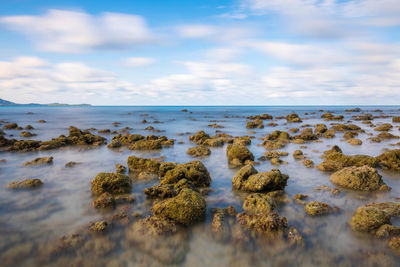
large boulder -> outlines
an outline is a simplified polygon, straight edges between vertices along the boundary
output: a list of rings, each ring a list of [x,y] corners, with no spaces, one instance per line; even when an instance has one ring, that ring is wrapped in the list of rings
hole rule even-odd
[[[317,165],[317,168],[322,171],[337,171],[346,167],[354,166],[359,167],[366,165],[374,168],[378,165],[378,160],[373,157],[365,155],[345,155],[339,152],[332,152],[327,154],[324,160],[321,164]]]
[[[380,166],[385,169],[391,170],[400,171],[400,149],[393,149],[395,150],[390,150],[383,153],[376,158],[379,162]]]
[[[250,192],[268,192],[278,190],[283,190],[287,183],[289,176],[281,173],[278,169],[272,169],[271,171],[258,173],[258,171],[251,165],[246,165],[239,170],[235,175],[232,180],[232,184],[235,189]]]
[[[382,177],[375,168],[367,167],[369,166],[356,167],[352,167],[347,167],[340,170],[334,173],[330,177],[330,181],[335,184],[343,187],[355,190],[368,191],[387,190],[391,189],[383,182]]]
[[[246,146],[241,145],[237,145],[229,144],[227,148],[227,156],[229,164],[236,166],[240,166],[246,164],[244,163],[248,162],[254,161],[254,156]]]
[[[152,209],[152,213],[172,220],[183,225],[190,225],[205,217],[206,207],[206,202],[202,196],[198,193],[190,189],[185,188],[181,190],[179,194],[175,197],[166,199],[155,204]]]
[[[161,179],[160,184],[177,184],[180,180],[185,179],[191,182],[198,187],[205,187],[209,186],[211,182],[211,178],[209,173],[207,169],[202,162],[198,161],[192,161],[187,163],[181,164],[177,164],[174,168],[167,170]]]
[[[130,193],[132,189],[132,183],[130,179],[127,175],[114,173],[108,173],[100,172],[91,182],[91,190],[93,194],[98,195],[103,194],[101,193],[107,192],[111,194],[117,194]]]

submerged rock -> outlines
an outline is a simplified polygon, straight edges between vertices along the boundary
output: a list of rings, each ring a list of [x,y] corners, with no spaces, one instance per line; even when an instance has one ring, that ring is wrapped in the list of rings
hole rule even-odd
[[[327,154],[324,160],[321,164],[317,165],[317,168],[322,171],[337,171],[343,168],[348,167],[354,166],[359,167],[366,165],[370,167],[376,167],[379,161],[370,156],[364,155],[345,155],[339,152],[332,152]]]
[[[285,217],[280,218],[276,212],[265,213],[255,214],[249,214],[242,212],[237,215],[237,224],[242,227],[243,227],[257,235],[261,235],[272,238],[283,235],[287,228],[287,222]]]
[[[180,192],[176,197],[170,198],[154,204],[152,211],[153,214],[168,218],[176,222],[187,226],[192,224],[205,217],[206,207],[206,203],[203,197],[198,193],[190,189],[184,188]]]
[[[257,193],[252,193],[246,198],[243,204],[243,209],[246,213],[251,214],[268,213],[276,209],[276,204],[273,198],[265,194]]]
[[[305,207],[305,210],[307,214],[314,216],[326,215],[330,213],[331,212],[331,208],[327,203],[315,201],[310,201],[312,202],[307,203]]]
[[[105,221],[99,221],[97,222],[92,222],[89,226],[89,231],[93,232],[98,233],[106,232],[108,230],[109,226],[107,222]]]
[[[26,166],[40,165],[51,164],[53,163],[53,157],[39,157],[35,159],[34,160],[25,162],[23,165]]]
[[[237,190],[252,192],[267,192],[277,190],[283,190],[287,183],[289,176],[281,173],[278,169],[272,169],[271,171],[259,173],[252,165],[246,165],[237,172],[233,178],[232,183],[233,187]]]
[[[67,168],[71,168],[78,164],[82,164],[81,163],[72,161],[68,162],[65,164],[66,169]]]
[[[227,148],[227,156],[229,164],[236,166],[240,166],[246,164],[244,163],[248,162],[254,161],[254,156],[246,146],[238,145],[234,145],[230,144]]]
[[[191,156],[194,157],[203,157],[207,156],[211,154],[211,150],[208,148],[204,146],[200,146],[196,147],[192,147],[188,149],[186,153]]]
[[[130,193],[132,188],[132,183],[129,177],[123,174],[109,173],[100,172],[91,182],[91,190],[93,194],[98,195],[107,192],[113,194],[117,194]]]
[[[34,178],[33,179],[29,179],[21,181],[18,181],[12,182],[6,185],[6,188],[9,189],[24,189],[35,188],[39,187],[43,185],[43,183],[40,179]]]
[[[93,207],[98,209],[113,208],[115,207],[116,203],[115,199],[112,194],[108,192],[104,192],[93,201]]]
[[[120,164],[116,164],[116,173],[122,174],[126,173],[126,167]]]
[[[377,190],[386,191],[391,189],[383,182],[382,177],[375,168],[367,167],[369,166],[355,167],[353,166],[344,168],[334,173],[330,177],[330,181],[335,184],[343,187],[355,190],[368,191],[375,191]]]
[[[384,169],[392,170],[396,171],[400,171],[400,149],[396,149],[394,150],[390,150],[386,152],[383,153],[376,158],[379,162],[379,165]]]

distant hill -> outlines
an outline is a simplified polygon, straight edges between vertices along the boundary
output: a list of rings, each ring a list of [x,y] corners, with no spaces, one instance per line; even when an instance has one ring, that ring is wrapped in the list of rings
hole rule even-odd
[[[92,106],[89,104],[74,104],[74,105],[58,103],[44,104],[28,103],[30,104],[20,104],[5,100],[4,100],[0,98],[0,106],[9,105],[16,105],[33,106]]]
[[[15,103],[5,100],[4,100],[0,98],[0,105],[15,105]]]

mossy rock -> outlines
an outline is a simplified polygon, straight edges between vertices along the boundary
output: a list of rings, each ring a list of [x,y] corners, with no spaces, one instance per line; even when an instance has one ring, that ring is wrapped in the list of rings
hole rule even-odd
[[[206,140],[211,138],[210,135],[207,134],[203,131],[199,131],[194,135],[189,136],[189,140],[197,144],[198,145],[202,145]]]
[[[283,190],[287,183],[289,176],[281,173],[278,169],[272,169],[271,171],[259,173],[252,165],[246,165],[239,170],[235,175],[232,180],[232,184],[235,189],[250,192],[268,192],[278,190]]]
[[[310,201],[312,202],[307,203],[305,207],[305,210],[307,214],[314,216],[326,215],[330,213],[331,212],[331,208],[327,203],[315,201]]]
[[[322,171],[337,171],[344,168],[353,166],[360,167],[366,165],[374,168],[378,165],[378,160],[373,157],[365,155],[345,155],[339,152],[332,152],[327,154],[323,162],[316,167]]]
[[[12,142],[11,146],[7,149],[12,152],[15,151],[25,152],[30,151],[34,151],[38,149],[41,145],[41,143],[40,141],[32,140],[22,140],[18,141]]]
[[[6,185],[6,188],[9,189],[26,189],[35,188],[39,187],[43,185],[43,183],[40,179],[34,178],[33,179],[29,179],[21,181],[18,181],[12,182]]]
[[[2,129],[7,130],[14,130],[18,128],[19,127],[17,123],[10,123],[12,124],[7,124],[2,127]]]
[[[225,142],[225,139],[223,138],[209,138],[211,139],[207,139],[202,143],[204,146],[217,147],[223,146]]]
[[[255,214],[249,214],[245,212],[237,214],[237,225],[243,227],[256,235],[261,235],[273,238],[281,236],[286,232],[287,228],[287,221],[285,217],[280,218],[278,213],[274,212]]]
[[[376,131],[389,131],[394,127],[389,123],[385,123],[383,124],[382,124],[378,126],[375,128],[373,129]]]
[[[104,192],[93,201],[93,207],[97,209],[103,209],[110,208],[114,208],[116,204],[115,197],[114,199],[113,195],[108,192]]]
[[[241,137],[236,137],[233,139],[233,143],[234,145],[238,145],[247,146],[251,144],[251,141],[250,137],[246,136],[239,136]]]
[[[174,197],[177,195],[177,191],[174,186],[175,185],[170,184],[166,184],[164,185],[155,185],[148,188],[144,189],[144,193],[147,197],[152,198],[159,198],[161,199]]]
[[[249,195],[248,195],[245,200],[243,204],[243,209],[246,213],[251,214],[268,213],[276,209],[276,204],[273,198],[265,194],[257,193],[253,193]]]
[[[248,161],[254,161],[254,156],[246,146],[229,144],[227,148],[227,155],[228,161],[230,164],[237,165],[243,165]]]
[[[299,114],[293,113],[286,116],[287,123],[288,122],[301,123],[302,121],[298,115]]]
[[[134,150],[157,150],[162,149],[162,141],[158,140],[140,140],[133,143],[133,144],[129,146],[129,149]]]
[[[202,196],[198,193],[190,189],[185,188],[181,190],[179,194],[175,197],[164,200],[155,204],[152,209],[153,214],[165,217],[183,225],[187,226],[193,224],[201,219],[205,217],[206,207],[206,202]]]
[[[174,184],[178,183],[181,179],[185,179],[193,183],[197,187],[205,187],[209,186],[211,182],[211,178],[209,173],[207,169],[202,162],[198,161],[192,161],[190,162],[176,165],[173,169],[168,170],[165,174],[161,179],[160,184]]]
[[[313,132],[312,128],[305,128],[300,134],[295,136],[294,139],[300,139],[305,141],[309,141],[316,140],[318,139],[318,135],[313,133]]]
[[[39,165],[52,164],[53,162],[53,157],[39,157],[35,159],[34,160],[25,162],[23,165],[26,166],[32,166]]]
[[[127,162],[128,167],[130,171],[139,173],[141,172],[145,172],[158,173],[160,168],[160,162],[156,160],[149,158],[141,158],[134,156],[129,156]]]
[[[259,129],[264,128],[263,121],[260,119],[256,119],[252,121],[248,121],[246,127],[248,129],[261,128]]]
[[[380,166],[384,169],[392,170],[396,171],[400,171],[400,149],[393,149],[395,150],[390,150],[388,151],[383,153],[377,157],[376,158],[379,162]]]
[[[203,157],[207,156],[211,154],[211,150],[208,148],[204,146],[199,146],[197,147],[192,147],[188,149],[186,153],[192,157]]]
[[[352,145],[362,145],[362,141],[359,139],[351,139],[347,140],[347,144],[348,143]]]
[[[365,232],[374,232],[383,225],[387,224],[391,224],[390,220],[390,216],[384,211],[376,207],[370,206],[364,206],[358,208],[349,223],[351,228],[354,230]]]
[[[28,131],[22,131],[20,134],[21,137],[28,138],[35,136],[37,135],[34,133],[32,133]]]
[[[91,182],[91,190],[93,194],[98,195],[103,194],[101,193],[107,192],[113,194],[117,194],[130,193],[132,189],[132,183],[129,177],[123,174],[112,173],[108,173],[100,172]]]
[[[367,167],[369,166],[355,167],[353,166],[344,168],[334,173],[330,177],[330,181],[335,184],[343,187],[355,190],[368,191],[375,191],[379,190],[384,191],[390,190],[390,188],[383,182],[382,177],[375,168]]]

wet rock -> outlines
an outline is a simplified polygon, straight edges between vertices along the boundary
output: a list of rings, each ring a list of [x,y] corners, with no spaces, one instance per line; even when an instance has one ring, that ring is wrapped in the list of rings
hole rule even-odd
[[[25,162],[23,165],[26,166],[34,166],[39,165],[52,164],[53,162],[53,157],[39,157],[35,159],[34,160]]]
[[[314,168],[314,162],[312,160],[306,159],[308,160],[303,160],[302,163],[305,167],[310,168]]]
[[[389,224],[385,224],[381,226],[380,226],[376,233],[375,233],[378,238],[388,238],[392,236],[396,236],[400,235],[400,227],[394,226]]]
[[[8,184],[6,186],[7,189],[24,189],[35,188],[39,187],[43,185],[43,183],[40,179],[34,178],[33,179],[29,179],[21,181],[15,181]]]
[[[267,192],[277,190],[282,190],[287,185],[288,175],[283,174],[277,169],[272,169],[271,171],[259,173],[252,165],[246,165],[237,172],[233,178],[232,183],[233,187],[237,190],[252,192]]]
[[[190,162],[176,165],[175,167],[167,171],[160,181],[160,184],[177,184],[180,180],[185,179],[193,183],[197,187],[205,187],[209,186],[211,182],[211,178],[209,173],[207,169],[202,162],[198,161],[192,161]]]
[[[41,147],[41,143],[40,141],[30,140],[22,140],[18,141],[14,140],[0,140],[1,143],[3,144],[10,145],[8,149],[11,152],[17,151],[22,152],[33,151],[39,149],[40,145]]]
[[[328,112],[326,113],[325,113],[320,117],[325,119],[325,121],[339,121],[343,120],[344,116],[342,115],[338,115],[336,116],[331,113],[332,112]]]
[[[302,194],[295,194],[297,195],[293,196],[293,198],[296,202],[297,203],[303,205],[307,204],[306,203],[306,201],[304,200],[308,199],[308,195]]]
[[[302,159],[304,158],[303,151],[299,150],[295,150],[293,153],[293,157],[296,159]]]
[[[122,174],[126,173],[126,169],[127,171],[126,167],[120,164],[116,164],[116,173]]]
[[[203,157],[207,156],[211,154],[211,150],[208,148],[204,146],[200,146],[196,147],[192,147],[188,149],[186,153],[191,156],[194,157]]]
[[[247,122],[246,128],[249,129],[260,128],[264,128],[263,121],[260,119],[255,119],[257,120]]]
[[[25,128],[27,130],[32,130],[35,128],[31,125],[26,125]]]
[[[246,118],[248,119],[255,120],[259,119],[260,120],[272,120],[273,118],[274,117],[268,114],[262,114],[260,115],[250,116]]]
[[[92,203],[94,208],[99,209],[114,208],[116,204],[115,199],[112,194],[108,193],[109,192],[104,192],[93,201],[93,203]]]
[[[365,232],[374,232],[380,227],[386,224],[390,224],[390,216],[384,211],[378,208],[371,206],[364,206],[358,208],[349,223],[351,228],[354,230]]]
[[[318,136],[322,136],[328,129],[326,125],[324,124],[316,124],[315,126],[315,130],[314,130],[316,135]]]
[[[340,170],[334,173],[330,177],[330,181],[335,184],[343,187],[355,190],[368,191],[375,191],[379,190],[384,191],[390,190],[390,188],[383,182],[382,177],[375,168],[373,168],[366,166],[360,167],[347,167]]]
[[[187,226],[192,224],[205,217],[206,207],[206,203],[203,197],[198,193],[190,189],[185,188],[181,190],[179,194],[176,197],[170,198],[154,204],[152,211],[153,214],[168,218],[176,222]]]
[[[283,147],[290,142],[291,136],[286,132],[277,130],[273,132],[265,137],[263,141],[263,146],[267,149],[273,149],[273,150],[282,148]]]
[[[46,120],[40,119],[42,120],[38,120],[38,123],[46,123]]]
[[[228,223],[229,218],[226,213],[221,209],[217,209],[219,210],[214,213],[213,218],[211,225],[211,230],[213,234],[213,238],[218,241],[225,241],[229,240],[231,233],[229,222]]]
[[[305,128],[300,134],[295,136],[294,138],[296,139],[300,139],[305,141],[309,141],[316,140],[318,139],[318,135],[313,133],[313,132],[312,128]]]
[[[134,156],[129,156],[127,161],[127,165],[128,165],[130,171],[138,173],[143,172],[145,172],[158,173],[160,168],[160,164],[159,160],[157,160],[149,158],[141,158]]]
[[[114,136],[108,147],[113,148],[115,148],[123,146],[129,146],[140,140],[143,140],[145,137],[139,134],[129,134],[123,135],[119,134],[119,135]]]
[[[189,136],[189,140],[197,144],[197,145],[201,145],[203,144],[205,140],[210,139],[211,137],[203,131],[199,131],[194,135]]]
[[[314,188],[314,191],[330,191],[332,194],[336,196],[340,194],[340,190],[323,185],[319,185],[318,187]]]
[[[236,166],[244,165],[247,161],[248,162],[254,161],[254,156],[247,147],[239,145],[234,145],[230,144],[227,148],[227,156],[229,164]]]
[[[7,124],[2,127],[2,129],[7,130],[15,130],[19,127],[17,123],[10,123],[12,124]]]
[[[382,132],[378,134],[377,137],[377,138],[382,139],[399,139],[400,137],[387,132]]]
[[[78,164],[82,164],[81,163],[72,161],[68,162],[65,164],[66,169],[67,168],[71,168]]]
[[[256,214],[249,214],[242,212],[237,215],[237,224],[240,226],[245,228],[251,232],[257,235],[262,235],[266,237],[275,238],[275,237],[283,235],[287,228],[287,222],[285,217],[280,218],[278,214],[275,212]]]
[[[100,221],[96,222],[92,222],[89,226],[89,231],[97,233],[102,233],[107,231],[109,227],[108,223],[105,221]]]
[[[346,167],[352,167],[350,166],[360,167],[366,165],[373,168],[377,166],[378,162],[375,158],[365,155],[345,155],[339,152],[332,152],[327,154],[324,160],[321,164],[317,165],[317,169],[324,171],[337,171]]]
[[[347,139],[351,139],[359,135],[358,134],[357,132],[350,131],[348,131],[344,133],[343,138]]]
[[[347,140],[347,144],[348,143],[352,145],[362,145],[362,141],[359,139],[351,139]]]
[[[123,174],[109,173],[100,172],[91,182],[91,190],[93,194],[98,195],[103,194],[101,193],[107,192],[113,194],[117,194],[130,193],[132,188],[132,183],[128,176]]]
[[[337,124],[332,127],[334,130],[343,132],[346,131],[358,131],[362,129],[358,126],[354,124]]]
[[[311,201],[305,206],[305,210],[307,214],[314,216],[326,215],[330,213],[331,212],[331,208],[327,203],[315,201]]]
[[[251,144],[251,140],[250,137],[246,136],[242,136],[240,137],[235,137],[233,141],[234,146],[235,145],[239,145],[246,146]]]
[[[400,149],[396,149],[394,150],[390,150],[388,151],[383,153],[376,158],[379,162],[379,165],[384,169],[398,171],[400,171]]]
[[[389,240],[388,245],[397,255],[400,255],[400,236],[396,236],[394,237],[393,237]]]
[[[389,131],[394,127],[389,123],[385,123],[383,124],[382,124],[378,126],[375,128],[373,129],[376,131]]]
[[[248,195],[243,204],[243,209],[246,213],[251,214],[268,213],[276,209],[276,204],[273,198],[265,194],[257,193],[253,193],[249,195]]]
[[[327,130],[327,131],[323,133],[323,137],[328,139],[336,137],[335,136],[336,132],[334,129],[331,129]]]
[[[299,114],[293,113],[286,116],[287,123],[288,122],[301,123],[302,121],[298,115]]]
[[[223,146],[224,144],[224,139],[222,138],[212,138],[205,140],[203,143],[203,145],[212,147],[216,147]]]
[[[166,184],[164,185],[158,185],[152,186],[148,188],[144,189],[144,194],[148,196],[146,197],[153,198],[162,198],[160,199],[175,197],[178,193],[174,185],[170,184]]]
[[[400,116],[396,117],[393,117],[392,120],[393,123],[399,123],[400,121]]]
[[[157,150],[162,149],[162,144],[160,140],[141,140],[137,141],[128,147],[130,148],[128,149],[135,150]]]
[[[22,131],[20,134],[21,137],[27,138],[32,137],[37,135],[34,133],[32,133],[28,131]]]

